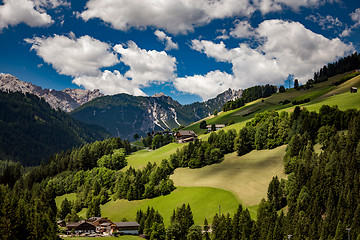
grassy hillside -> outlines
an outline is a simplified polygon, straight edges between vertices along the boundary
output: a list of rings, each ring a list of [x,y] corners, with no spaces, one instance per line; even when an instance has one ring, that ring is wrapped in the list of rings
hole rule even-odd
[[[292,109],[295,107],[290,103],[283,105],[279,102],[286,100],[292,101],[295,100],[300,100],[308,98],[312,101],[303,106],[310,106],[314,104],[319,104],[320,106],[324,104],[343,106],[341,109],[354,108],[360,108],[360,102],[356,102],[356,100],[351,101],[345,96],[342,98],[337,99],[332,97],[334,94],[338,95],[344,93],[349,93],[350,88],[353,86],[360,88],[360,76],[351,79],[337,86],[333,85],[333,83],[337,82],[350,73],[351,72],[346,73],[329,78],[329,80],[321,83],[315,84],[314,87],[306,90],[287,89],[285,93],[277,93],[267,98],[258,100],[251,102],[240,108],[226,112],[222,112],[216,117],[205,119],[208,124],[224,124],[234,119],[235,123],[243,122],[252,118],[257,113],[265,111],[280,110],[287,110]],[[204,131],[199,128],[200,124],[200,121],[185,128],[187,130],[193,130],[199,134],[200,134]],[[316,105],[313,110],[320,109]],[[346,103],[342,103],[344,99]],[[354,99],[354,96],[350,97]]]
[[[170,144],[164,146],[158,149],[154,150],[141,150],[133,153],[127,157],[128,166],[123,170],[127,170],[130,166],[134,168],[141,168],[145,167],[148,162],[154,162],[158,164],[159,165],[160,164],[162,160],[167,158],[172,154],[176,152],[177,148],[181,148],[187,144],[170,143]]]
[[[269,150],[253,151],[246,155],[239,157],[234,153],[226,155],[222,163],[205,167],[200,169],[177,169],[171,177],[177,187],[175,191],[168,195],[150,199],[133,201],[121,200],[111,201],[101,207],[102,216],[108,217],[113,221],[121,221],[124,217],[130,221],[135,221],[136,211],[140,209],[146,210],[148,206],[153,207],[158,210],[164,218],[166,224],[168,224],[173,210],[174,209],[184,203],[189,203],[192,208],[196,223],[202,225],[204,218],[211,219],[219,210],[219,205],[221,205],[221,212],[228,212],[232,213],[236,210],[239,203],[241,203],[249,208],[252,217],[256,218],[257,205],[262,198],[266,198],[268,184],[273,176],[277,175],[281,178],[286,178],[283,169],[282,159],[286,146],[282,146],[275,149]],[[75,200],[76,194],[67,194],[56,198],[57,207],[60,207],[61,202],[66,198],[71,201]],[[85,217],[86,209],[83,209],[78,215]]]
[[[212,219],[215,214],[219,212],[219,204],[222,213],[230,212],[231,213],[235,212],[239,203],[235,196],[231,193],[227,191],[215,188],[205,187],[178,187],[175,191],[168,195],[159,197],[152,199],[139,200],[135,201],[120,200],[112,201],[102,206],[101,209],[102,216],[108,217],[113,221],[121,221],[121,219],[125,217],[128,221],[134,221],[135,219],[137,210],[141,209],[146,210],[148,206],[153,207],[159,211],[164,218],[164,222],[167,226],[170,221],[170,217],[176,207],[189,203],[193,212],[195,223],[199,225],[203,225],[204,218]]]
[[[75,201],[76,199],[76,193],[72,193],[68,194],[65,194],[61,196],[56,197],[55,199],[56,205],[59,209],[60,207],[62,202],[65,198],[69,201]]]
[[[233,153],[226,155],[224,161],[219,164],[207,166],[199,169],[180,168],[175,170],[175,172],[171,177],[176,186],[197,187],[211,187],[220,188],[232,192],[239,200],[243,205],[248,206],[258,205],[262,198],[266,198],[268,185],[273,176],[277,175],[280,178],[285,178],[283,163],[282,159],[285,152],[286,145],[277,148],[270,150],[253,151],[245,155],[240,157],[235,153]]]

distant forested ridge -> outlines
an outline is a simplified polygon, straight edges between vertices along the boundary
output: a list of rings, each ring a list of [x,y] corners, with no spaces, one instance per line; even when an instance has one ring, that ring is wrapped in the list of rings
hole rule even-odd
[[[72,119],[69,115],[59,110],[54,110],[43,100],[32,94],[24,94],[17,92],[12,93],[0,92],[0,159],[18,161],[25,165],[36,165],[40,164],[42,160],[47,160],[51,154],[72,148],[80,145],[109,137],[108,133],[100,127],[83,123],[77,120]]]

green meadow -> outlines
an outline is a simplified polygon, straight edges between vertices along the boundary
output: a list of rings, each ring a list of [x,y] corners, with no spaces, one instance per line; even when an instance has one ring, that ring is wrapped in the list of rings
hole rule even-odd
[[[221,213],[234,213],[239,205],[239,202],[235,196],[230,192],[225,190],[209,187],[179,187],[169,195],[157,197],[152,199],[137,200],[135,201],[121,200],[111,201],[101,207],[102,216],[107,217],[113,221],[121,221],[124,217],[129,221],[134,221],[135,219],[137,210],[142,209],[144,212],[149,206],[159,211],[162,216],[163,216],[165,225],[169,225],[171,216],[175,208],[180,206],[185,203],[186,204],[190,204],[194,217],[195,224],[202,225],[205,218],[211,221],[214,215],[219,212],[219,205]]]
[[[172,154],[176,152],[177,148],[178,148],[183,146],[187,144],[183,144],[171,143],[167,145],[155,150],[142,150],[135,152],[127,157],[127,161],[128,163],[127,167],[124,168],[124,170],[127,170],[130,166],[137,169],[145,167],[148,162],[150,162],[160,164],[163,159],[167,159]]]
[[[72,193],[68,194],[65,194],[61,196],[56,197],[55,199],[56,205],[59,209],[60,207],[62,202],[65,198],[69,201],[75,201],[76,199],[76,193]]]
[[[209,187],[220,188],[232,192],[244,206],[251,206],[258,205],[262,198],[266,198],[267,191],[269,182],[271,181],[272,177],[277,175],[280,178],[285,178],[283,163],[283,158],[284,157],[286,145],[270,150],[263,150],[257,151],[255,150],[241,157],[237,156],[236,152],[226,155],[224,159],[221,163],[203,167],[198,169],[180,168],[176,169],[171,178],[176,186],[195,187]]]

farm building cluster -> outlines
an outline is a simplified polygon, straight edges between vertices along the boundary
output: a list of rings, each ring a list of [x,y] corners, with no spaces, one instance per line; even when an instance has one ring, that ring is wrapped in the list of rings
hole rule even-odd
[[[174,135],[175,139],[177,143],[182,143],[193,142],[198,137],[196,133],[192,130],[180,130],[175,133],[170,131],[153,131],[150,133],[152,137],[153,137],[157,135]],[[226,124],[215,124],[211,125],[207,125],[206,128],[208,133],[213,132],[211,131],[216,131],[226,126],[224,125]]]
[[[77,235],[78,236],[101,236],[124,235],[139,235],[138,229],[140,225],[136,222],[112,222],[109,218],[95,217],[91,217],[91,218],[77,222],[66,223],[63,221],[58,221],[59,227],[63,228],[67,236]]]

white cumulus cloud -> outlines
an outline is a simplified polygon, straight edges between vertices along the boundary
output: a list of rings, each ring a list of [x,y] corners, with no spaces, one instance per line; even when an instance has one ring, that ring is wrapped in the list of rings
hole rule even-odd
[[[131,41],[126,44],[119,44],[114,46],[114,50],[121,55],[120,60],[123,64],[127,65],[130,69],[123,74],[116,70],[113,72],[106,70],[95,76],[87,76],[85,75],[79,76],[72,81],[76,84],[83,86],[87,89],[98,89],[105,94],[110,94],[125,93],[138,96],[142,96],[146,95],[141,89],[142,87],[146,87],[152,84],[157,84],[171,81],[175,78],[176,64],[176,59],[168,55],[164,51],[160,52],[153,50],[147,50],[139,48],[134,42]]]
[[[3,0],[4,5],[0,5],[0,33],[4,28],[8,28],[8,26],[14,26],[23,23],[27,24],[29,26],[34,27],[45,26],[54,23],[50,15],[43,11],[39,11],[39,10],[33,1],[27,0]]]
[[[172,41],[172,37],[167,36],[163,31],[157,30],[154,33],[157,37],[159,41],[163,42],[165,45],[166,46],[165,49],[166,50],[178,49],[178,44]]]
[[[123,76],[120,72],[116,70],[113,72],[106,70],[97,76],[79,76],[72,81],[77,85],[85,87],[85,89],[93,90],[94,89],[99,89],[102,93],[112,95],[110,94],[126,93],[131,95],[140,96],[145,96],[146,94],[140,89],[138,84],[136,84],[132,81]]]
[[[97,89],[106,94],[126,93],[136,95],[146,95],[140,88],[149,86],[151,84],[158,84],[171,81],[175,78],[176,64],[176,58],[169,55],[164,51],[147,50],[139,48],[134,42],[130,41],[126,44],[118,44],[113,47],[106,43],[102,42],[87,35],[77,38],[73,32],[69,32],[69,36],[59,35],[55,35],[51,37],[36,37],[24,40],[32,45],[31,49],[36,51],[37,55],[41,57],[45,62],[51,65],[58,73],[74,77],[73,82],[78,85],[90,90]],[[102,68],[113,66],[121,62],[130,68],[125,73],[121,73],[117,70],[112,71],[106,70],[102,71]]]
[[[350,44],[345,44],[339,38],[330,39],[326,38],[307,29],[301,24],[297,22],[291,22],[280,20],[268,20],[263,22],[254,30],[254,34],[261,43],[257,48],[252,48],[243,42],[239,47],[228,49],[223,42],[215,43],[211,41],[201,40],[193,40],[191,47],[195,50],[203,53],[217,61],[232,63],[232,77],[223,77],[223,81],[214,81],[213,74],[202,76],[190,76],[178,79],[182,84],[178,83],[174,85],[179,87],[181,91],[199,95],[205,100],[210,97],[216,96],[215,93],[208,94],[208,89],[204,90],[200,88],[193,88],[193,86],[202,85],[206,82],[214,88],[219,90],[223,86],[232,86],[232,88],[244,88],[260,84],[281,84],[291,74],[300,80],[300,82],[304,82],[313,76],[313,72],[329,62],[334,61],[354,50],[354,47]],[[218,71],[217,76],[222,76]],[[221,74],[227,76],[225,72]]]
[[[202,26],[210,22],[215,19],[222,19],[232,17],[249,17],[256,11],[260,11],[263,15],[273,12],[279,12],[285,9],[291,9],[297,12],[301,7],[310,8],[308,7],[316,8],[327,3],[333,3],[341,0],[168,0],[170,1],[162,0],[89,0],[84,11],[77,14],[86,21],[93,18],[98,18],[105,22],[110,24],[113,28],[120,30],[125,31],[132,27],[142,29],[149,27],[155,27],[166,31],[173,34],[185,34],[194,30],[195,27]]]
[[[145,28],[150,26],[154,26],[158,28],[174,34],[185,33],[194,30],[194,27],[204,25],[215,19],[219,19],[236,16],[248,16],[255,11],[254,7],[250,4],[249,0],[217,0],[213,1],[205,0],[173,0],[169,1],[159,0],[109,0],[105,1],[101,0],[89,0],[86,5],[86,10],[79,15],[86,21],[92,18],[99,18],[105,22],[110,23],[113,28],[125,31],[132,27],[139,28]]]
[[[254,36],[254,32],[252,27],[249,21],[244,20],[246,21],[241,21],[237,22],[235,27],[230,33],[231,36],[238,38],[248,38]]]
[[[299,22],[291,22],[280,20],[268,20],[260,24],[256,31],[260,36],[266,38],[266,40],[257,50],[265,53],[269,56],[276,59],[278,65],[282,72],[292,74],[302,82],[303,82],[312,77],[313,73],[325,64],[334,61],[355,50],[352,44],[346,44],[338,38],[330,39],[326,38],[307,29]]]
[[[125,77],[132,80],[132,81],[140,86],[147,86],[151,83],[161,83],[169,81],[175,77],[176,65],[176,58],[169,55],[164,51],[159,52],[154,50],[147,50],[139,48],[134,42],[130,41],[125,45],[119,44],[114,47],[114,50],[120,54],[121,54],[120,60],[126,65],[130,67],[130,70],[125,73]]]
[[[175,78],[174,85],[177,90],[188,93],[198,95],[204,100],[212,98],[218,95],[218,94],[227,90],[230,88],[236,89],[237,87],[235,81],[234,76],[230,74],[218,70],[209,72],[205,75],[197,75],[179,78]]]
[[[71,76],[90,75],[96,75],[100,74],[100,68],[112,66],[119,62],[116,53],[113,52],[110,45],[86,35],[76,39],[73,33],[70,33],[71,37],[56,35],[47,38],[43,37],[35,37],[32,39],[25,39],[25,41],[32,44],[31,49],[36,51],[37,55],[41,57],[46,63],[51,64],[58,73]]]

